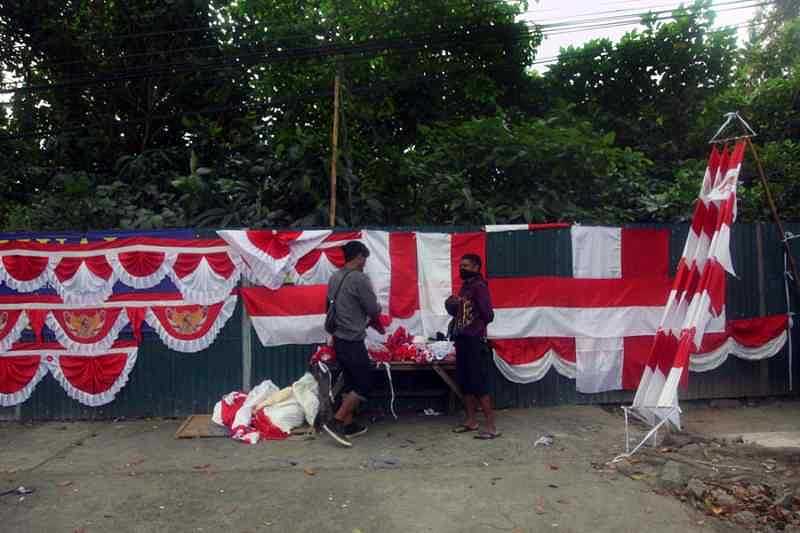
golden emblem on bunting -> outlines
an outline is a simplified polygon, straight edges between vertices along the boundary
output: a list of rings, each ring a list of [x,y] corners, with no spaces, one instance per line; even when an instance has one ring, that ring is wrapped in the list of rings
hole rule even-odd
[[[167,319],[172,327],[178,332],[185,335],[190,335],[195,333],[203,327],[208,315],[208,308],[205,306],[198,306],[194,308],[182,310],[172,307],[167,307],[165,312]]]
[[[74,337],[82,339],[87,339],[95,337],[100,334],[104,326],[106,319],[106,311],[102,309],[97,310],[90,310],[77,312],[69,311],[65,311],[64,316],[65,327]]]

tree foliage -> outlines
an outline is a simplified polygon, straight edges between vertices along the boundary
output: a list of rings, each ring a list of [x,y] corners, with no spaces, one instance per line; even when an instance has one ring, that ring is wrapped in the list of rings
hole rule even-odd
[[[758,14],[750,42],[738,49],[733,29],[718,29],[708,0],[677,9],[670,20],[647,15],[643,30],[629,33],[617,43],[601,39],[563,52],[543,76],[529,69],[543,34],[517,19],[526,3],[476,0],[319,0],[300,3],[288,0],[132,0],[128,2],[9,0],[0,5],[0,47],[5,83],[14,82],[8,113],[0,115],[0,225],[5,229],[56,229],[319,225],[327,223],[333,80],[338,74],[341,84],[338,224],[471,224],[562,220],[606,223],[685,220],[698,189],[710,137],[728,110],[739,110],[759,132],[758,145],[783,215],[800,219],[800,29],[796,2],[779,2]],[[745,166],[741,214],[752,221],[767,217],[752,167]]]

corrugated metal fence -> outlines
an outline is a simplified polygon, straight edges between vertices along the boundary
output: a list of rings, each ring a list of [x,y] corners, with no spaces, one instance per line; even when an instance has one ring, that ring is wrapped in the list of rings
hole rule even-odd
[[[209,413],[213,405],[225,393],[269,378],[282,387],[289,384],[304,373],[313,346],[262,347],[251,330],[239,307],[210,349],[196,354],[181,354],[171,351],[156,337],[146,335],[128,383],[111,404],[98,408],[88,408],[70,399],[53,379],[45,377],[28,401],[16,408],[0,410],[0,418],[33,419],[62,419],[164,416],[183,416],[194,413]],[[729,279],[727,313],[729,318],[742,318],[787,312],[783,276],[784,270],[781,237],[773,225],[738,224],[733,228],[732,248],[738,279]],[[572,276],[570,232],[565,230],[494,233],[488,234],[487,267],[490,277],[544,276]],[[748,362],[732,357],[720,368],[708,373],[692,374],[689,390],[682,396],[687,399],[771,396],[789,394],[788,352],[785,347],[781,354],[763,362]],[[621,403],[630,401],[631,393],[619,392],[590,395],[576,393],[574,381],[561,376],[553,370],[541,381],[527,385],[511,384],[495,370],[492,376],[492,390],[498,407],[523,407],[569,403]],[[671,226],[671,253],[673,274],[685,240],[688,226]],[[432,397],[406,401],[404,407],[416,407],[440,400]],[[465,231],[469,228],[415,228],[419,231]],[[420,389],[434,386],[436,379],[417,378]],[[800,366],[794,358],[794,384],[800,384]],[[800,233],[800,224],[788,224],[787,231]],[[792,241],[796,257],[800,258],[800,242]],[[800,346],[800,336],[794,331],[794,346]]]

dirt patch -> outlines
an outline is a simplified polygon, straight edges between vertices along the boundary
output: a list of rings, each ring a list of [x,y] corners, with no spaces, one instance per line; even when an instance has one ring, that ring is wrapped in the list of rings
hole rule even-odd
[[[669,494],[713,519],[721,521],[728,526],[754,531],[800,531],[800,451],[770,449],[744,443],[741,439],[732,440],[720,439],[698,434],[668,434],[656,448],[644,448],[635,457],[613,464],[617,471],[633,479],[645,482],[660,493]]]

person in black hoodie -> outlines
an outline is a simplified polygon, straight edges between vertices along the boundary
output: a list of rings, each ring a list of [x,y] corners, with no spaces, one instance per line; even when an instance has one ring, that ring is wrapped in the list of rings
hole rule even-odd
[[[486,425],[484,430],[478,432],[476,438],[489,440],[501,436],[496,428],[491,399],[488,388],[488,373],[491,350],[486,340],[488,324],[493,321],[494,315],[488,285],[481,275],[482,262],[480,257],[474,254],[465,254],[460,261],[460,273],[463,283],[458,295],[450,296],[444,304],[449,314],[454,317],[451,326],[450,337],[455,342],[456,356],[456,377],[464,397],[466,416],[464,423],[454,428],[454,432],[459,433],[477,431],[479,427],[476,417],[477,409],[479,405],[486,418]]]

